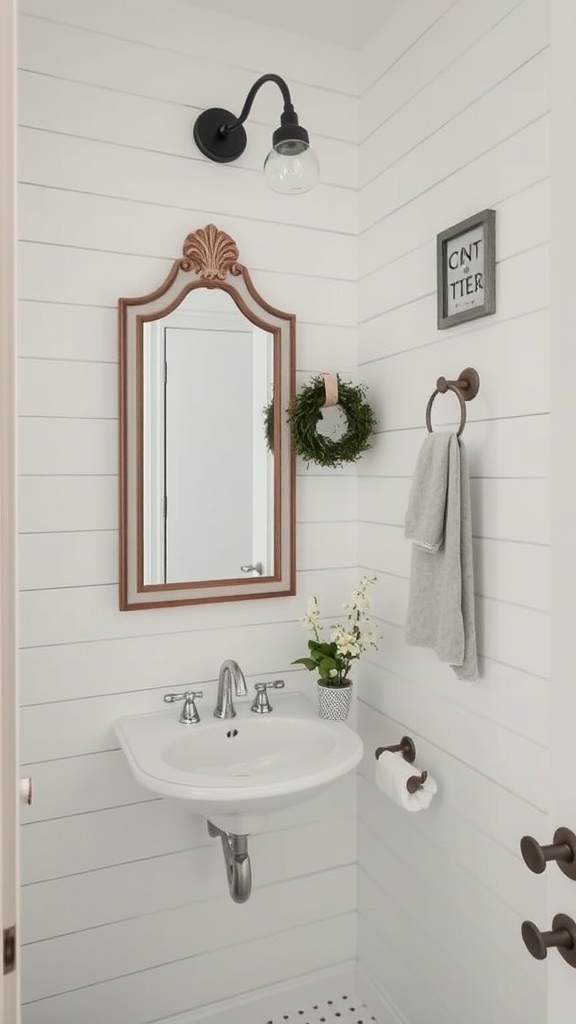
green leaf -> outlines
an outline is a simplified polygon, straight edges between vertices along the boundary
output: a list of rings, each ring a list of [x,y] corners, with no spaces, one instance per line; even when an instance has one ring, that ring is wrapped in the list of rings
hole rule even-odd
[[[299,658],[292,662],[292,664],[301,664],[305,666],[308,670],[312,671],[317,668],[317,662],[312,659],[303,657],[305,658]]]
[[[327,678],[325,677],[324,672],[328,673],[333,670],[338,670],[338,662],[334,658],[330,657],[324,657],[319,664],[319,667],[323,675],[323,678]]]

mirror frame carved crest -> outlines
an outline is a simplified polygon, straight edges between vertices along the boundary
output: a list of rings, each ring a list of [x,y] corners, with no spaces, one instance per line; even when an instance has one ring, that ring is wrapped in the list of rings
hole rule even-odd
[[[286,412],[295,398],[295,315],[278,310],[265,301],[255,288],[247,268],[239,262],[239,250],[232,237],[211,223],[187,235],[180,258],[175,261],[167,277],[160,287],[148,295],[119,299],[120,539],[120,610],[124,610],[287,596],[295,594],[295,461]],[[199,288],[222,289],[229,294],[240,311],[249,321],[271,334],[273,339],[274,532],[274,572],[268,576],[144,584],[143,532],[143,327],[145,323],[159,319],[175,310],[189,293]]]

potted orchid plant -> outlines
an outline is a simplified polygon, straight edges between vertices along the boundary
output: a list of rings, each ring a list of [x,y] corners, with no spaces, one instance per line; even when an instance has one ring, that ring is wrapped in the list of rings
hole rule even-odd
[[[364,576],[353,593],[350,600],[342,606],[347,613],[346,621],[328,626],[329,640],[322,637],[325,626],[320,620],[319,599],[314,595],[309,598],[307,612],[299,621],[313,635],[308,641],[309,656],[296,659],[292,664],[300,664],[318,675],[318,694],[320,717],[342,720],[347,717],[351,702],[352,684],[349,675],[353,661],[358,659],[370,647],[377,648],[380,637],[369,617],[370,602],[367,589],[376,581],[375,577]]]

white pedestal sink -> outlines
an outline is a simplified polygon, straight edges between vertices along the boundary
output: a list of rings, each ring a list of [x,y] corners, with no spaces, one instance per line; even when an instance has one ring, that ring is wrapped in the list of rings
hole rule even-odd
[[[180,724],[177,709],[123,717],[115,721],[116,733],[133,774],[140,783],[154,792],[187,801],[192,812],[202,815],[220,829],[236,835],[248,835],[262,828],[269,815],[315,795],[320,789],[356,767],[363,754],[362,740],[347,724],[318,719],[316,706],[300,693],[276,696],[273,713],[266,715],[252,714],[249,702],[236,703],[236,717],[225,720],[214,719],[211,708],[199,706],[201,721],[194,725]]]

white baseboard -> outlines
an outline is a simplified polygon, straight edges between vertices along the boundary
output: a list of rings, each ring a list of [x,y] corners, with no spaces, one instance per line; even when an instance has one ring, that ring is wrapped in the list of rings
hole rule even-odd
[[[356,962],[347,961],[338,965],[284,982],[261,988],[232,999],[228,999],[181,1014],[167,1018],[156,1024],[253,1024],[259,1018],[266,1019],[307,1007],[318,1001],[329,998],[334,994],[335,986],[343,992],[354,991]],[[388,1024],[387,1020],[380,1024]]]
[[[355,987],[356,991],[368,1008],[371,1014],[375,1016],[379,1024],[408,1024],[406,1019],[374,982],[361,968],[357,966],[355,981]]]

